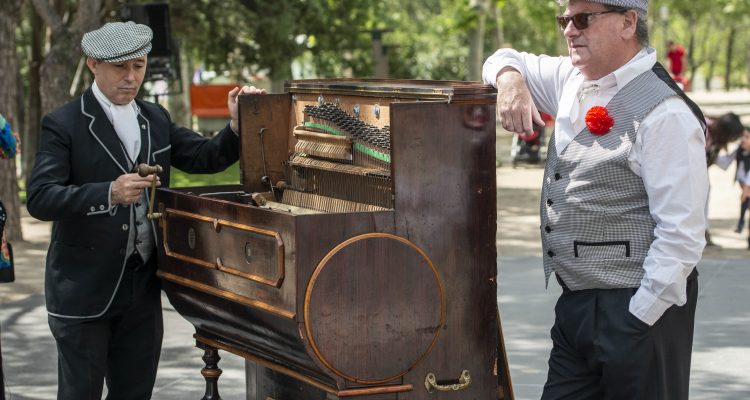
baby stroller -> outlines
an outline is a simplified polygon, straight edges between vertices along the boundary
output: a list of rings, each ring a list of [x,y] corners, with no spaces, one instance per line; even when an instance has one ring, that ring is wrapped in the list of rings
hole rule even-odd
[[[531,164],[537,164],[542,161],[541,152],[542,145],[546,145],[545,136],[545,131],[548,126],[553,125],[553,118],[549,115],[545,113],[541,113],[542,118],[545,122],[545,126],[534,125],[534,130],[531,134],[521,133],[514,133],[513,135],[510,154],[512,166],[516,167],[520,161]]]

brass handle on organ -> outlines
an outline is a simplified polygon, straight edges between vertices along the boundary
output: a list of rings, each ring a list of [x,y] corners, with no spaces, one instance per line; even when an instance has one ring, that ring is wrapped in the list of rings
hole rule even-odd
[[[137,170],[138,175],[142,177],[146,177],[149,175],[154,175],[151,184],[151,188],[147,218],[153,220],[160,218],[162,214],[153,212],[154,201],[156,188],[157,178],[157,174],[162,173],[163,169],[158,163],[152,166],[143,163],[138,165]]]
[[[468,387],[471,383],[471,378],[468,370],[463,370],[458,380],[444,381],[439,381],[436,377],[434,373],[428,373],[425,379],[425,387],[429,394],[435,390],[444,392],[459,391]]]

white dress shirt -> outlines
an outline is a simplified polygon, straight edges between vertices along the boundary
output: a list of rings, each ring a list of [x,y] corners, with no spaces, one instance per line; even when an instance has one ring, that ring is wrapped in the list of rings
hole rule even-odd
[[[114,128],[119,138],[127,153],[132,168],[140,152],[141,146],[141,135],[137,120],[138,108],[134,100],[125,105],[118,105],[113,103],[105,96],[94,81],[92,86],[92,90],[95,96]]]
[[[637,127],[637,137],[629,156],[630,169],[642,178],[649,200],[650,213],[656,223],[655,238],[644,261],[644,275],[640,287],[632,298],[629,307],[631,313],[649,325],[653,325],[670,306],[686,304],[686,279],[700,259],[705,245],[706,218],[704,212],[708,194],[708,181],[705,151],[705,137],[702,128],[689,108],[680,98],[674,97],[659,104]],[[521,73],[539,110],[556,116],[554,138],[558,156],[585,126],[585,114],[592,106],[604,106],[630,81],[656,64],[656,51],[651,48],[644,48],[625,65],[599,80],[586,82],[578,69],[573,66],[569,57],[538,56],[509,49],[500,49],[485,62],[483,69],[483,81],[496,87],[496,76],[503,67],[510,66]],[[583,87],[595,85],[593,89]]]

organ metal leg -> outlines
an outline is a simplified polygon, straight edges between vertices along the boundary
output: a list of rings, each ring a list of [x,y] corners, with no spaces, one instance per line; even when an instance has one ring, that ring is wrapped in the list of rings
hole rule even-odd
[[[206,366],[200,371],[206,382],[206,389],[205,394],[202,400],[221,400],[218,389],[218,380],[223,371],[217,366],[221,358],[218,353],[218,349],[202,343],[197,341],[197,347],[204,350],[204,354],[202,358]]]

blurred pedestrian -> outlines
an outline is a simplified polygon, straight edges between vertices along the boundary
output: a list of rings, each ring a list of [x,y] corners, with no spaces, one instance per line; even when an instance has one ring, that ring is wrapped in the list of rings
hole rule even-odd
[[[686,91],[689,90],[689,83],[686,77],[683,75],[684,67],[683,59],[685,55],[685,50],[682,46],[671,41],[668,41],[668,48],[667,57],[669,60],[669,64],[671,75],[680,88]]]
[[[716,117],[706,117],[707,126],[706,153],[707,168],[714,165],[726,170],[733,160],[733,155],[727,157],[728,148],[729,144],[740,138],[744,129],[739,116],[731,112]],[[706,228],[705,238],[708,246],[717,246],[712,240],[708,224]],[[705,209],[705,214],[708,222],[708,200]]]
[[[108,389],[107,399],[149,399],[153,391],[162,343],[163,323],[159,280],[156,276],[157,225],[147,218],[148,191],[154,176],[142,177],[133,171],[139,163],[158,164],[163,168],[158,177],[160,183],[168,187],[171,166],[192,173],[215,173],[225,169],[239,159],[238,95],[263,93],[254,87],[236,87],[226,95],[231,119],[221,132],[210,139],[174,123],[166,110],[157,104],[135,98],[144,79],[153,30],[142,24],[115,22],[85,34],[81,42],[87,66],[95,78],[92,86],[82,95],[43,117],[39,149],[27,188],[27,209],[34,218],[53,222],[45,275],[45,296],[49,325],[58,349],[58,399],[100,399],[105,381]]]
[[[497,108],[500,125],[512,132],[531,131],[533,122],[540,123],[539,110],[556,116],[555,134],[549,144],[540,205],[544,271],[547,283],[552,276],[563,289],[556,306],[548,374],[541,399],[687,400],[698,284],[696,265],[704,251],[705,207],[708,188],[703,113],[681,90],[657,60],[656,51],[648,45],[647,0],[571,0],[557,21],[567,42],[570,57],[550,57],[501,48],[486,61],[483,70],[484,82],[498,87]]]
[[[0,198],[0,283],[6,283],[15,281],[14,270],[13,252],[11,244],[7,240],[4,233],[4,229],[7,219],[7,212]],[[9,124],[0,113],[0,159],[11,159],[17,154],[18,142],[17,138],[13,133]],[[2,364],[2,347],[0,342],[0,400],[5,400],[5,389],[4,376]]]
[[[669,59],[670,71],[673,77],[681,76],[683,72],[683,59],[685,55],[685,51],[684,47],[670,40],[668,43],[668,51],[666,56]]]
[[[745,215],[750,205],[750,198],[747,197],[748,188],[750,188],[750,128],[745,127],[741,140],[740,145],[736,152],[736,179],[741,188],[741,196],[740,217],[737,225],[736,232],[741,233],[745,223]],[[750,249],[750,232],[748,236],[748,249]],[[750,230],[750,223],[748,229]]]
[[[740,185],[740,213],[735,232],[742,233],[745,223],[745,216],[747,211],[750,206],[750,199],[747,197],[748,187],[750,187],[750,128],[744,127],[740,142],[736,149],[730,153],[724,153],[717,155],[715,164],[725,170],[733,163],[736,165],[735,181]],[[750,249],[750,235],[748,238],[748,245]]]

